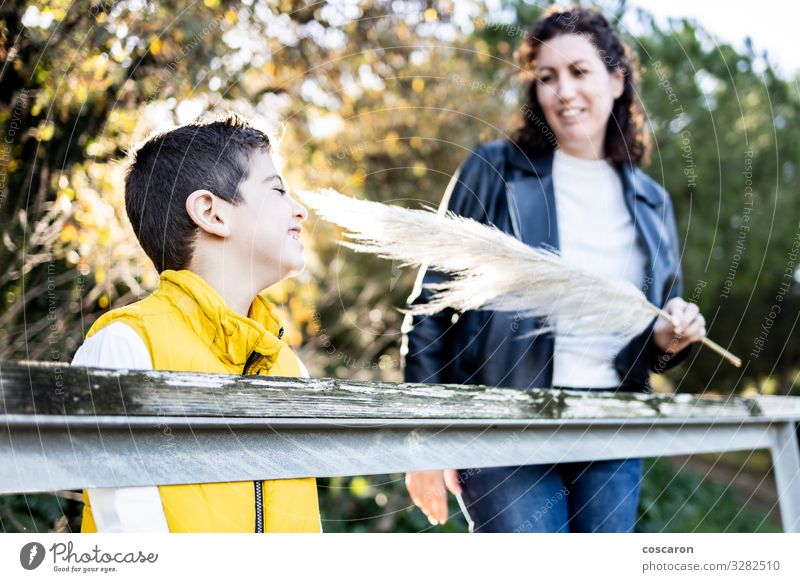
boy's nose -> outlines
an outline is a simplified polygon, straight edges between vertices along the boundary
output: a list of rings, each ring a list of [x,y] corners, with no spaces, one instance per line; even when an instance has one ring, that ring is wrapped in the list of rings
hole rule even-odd
[[[306,219],[308,215],[308,211],[303,205],[296,201],[293,201],[295,206],[295,211],[294,215],[300,222]]]

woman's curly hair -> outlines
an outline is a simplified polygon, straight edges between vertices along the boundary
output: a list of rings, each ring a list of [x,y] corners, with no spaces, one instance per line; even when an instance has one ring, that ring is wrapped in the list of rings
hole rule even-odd
[[[527,33],[523,44],[519,51],[519,60],[523,75],[530,78],[535,70],[538,50],[541,44],[557,36],[569,34],[586,35],[611,74],[619,69],[624,77],[624,89],[622,95],[616,99],[613,105],[604,143],[606,158],[613,163],[622,163],[638,166],[643,163],[647,150],[646,137],[642,128],[642,116],[636,101],[638,75],[630,52],[608,21],[597,9],[573,6],[565,7],[552,6]],[[539,155],[552,151],[556,145],[552,130],[547,123],[536,95],[536,82],[534,78],[527,89],[527,100],[523,110],[524,118],[521,126],[514,133],[512,139],[528,155]]]

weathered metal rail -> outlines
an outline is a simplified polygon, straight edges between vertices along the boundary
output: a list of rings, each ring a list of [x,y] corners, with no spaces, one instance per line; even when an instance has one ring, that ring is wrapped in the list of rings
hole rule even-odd
[[[339,380],[254,377],[151,371],[128,371],[75,368],[37,363],[0,363],[0,493],[300,477],[372,474],[450,467],[481,467],[763,449],[771,451],[784,530],[800,532],[800,455],[794,427],[800,419],[800,398],[781,397],[735,398],[701,398],[685,395],[642,395],[576,392],[539,389],[520,390],[470,386],[399,384]]]

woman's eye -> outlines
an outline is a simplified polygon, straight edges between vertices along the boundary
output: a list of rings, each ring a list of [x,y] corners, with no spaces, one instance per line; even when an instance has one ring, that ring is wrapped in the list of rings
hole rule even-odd
[[[284,189],[278,188],[273,189],[276,191],[282,196],[286,195],[286,190]]]
[[[586,71],[582,69],[575,69],[574,72],[574,76],[579,77],[581,77],[585,75]]]
[[[539,77],[539,82],[547,84],[553,80],[553,77],[550,75],[543,75]]]

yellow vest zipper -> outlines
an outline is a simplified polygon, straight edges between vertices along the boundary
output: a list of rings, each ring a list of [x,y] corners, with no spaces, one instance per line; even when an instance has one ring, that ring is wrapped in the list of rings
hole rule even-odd
[[[262,481],[258,480],[254,482],[255,504],[255,533],[264,533],[263,495],[263,486]],[[261,355],[254,351],[248,357],[243,369],[243,375],[249,375],[249,371]]]
[[[255,533],[264,533],[264,529],[263,496],[263,483],[260,481],[254,481],[255,505]],[[254,351],[248,357],[243,369],[243,375],[249,375],[249,371],[261,355]],[[281,327],[278,334],[278,339],[281,339],[284,333],[284,328]]]

